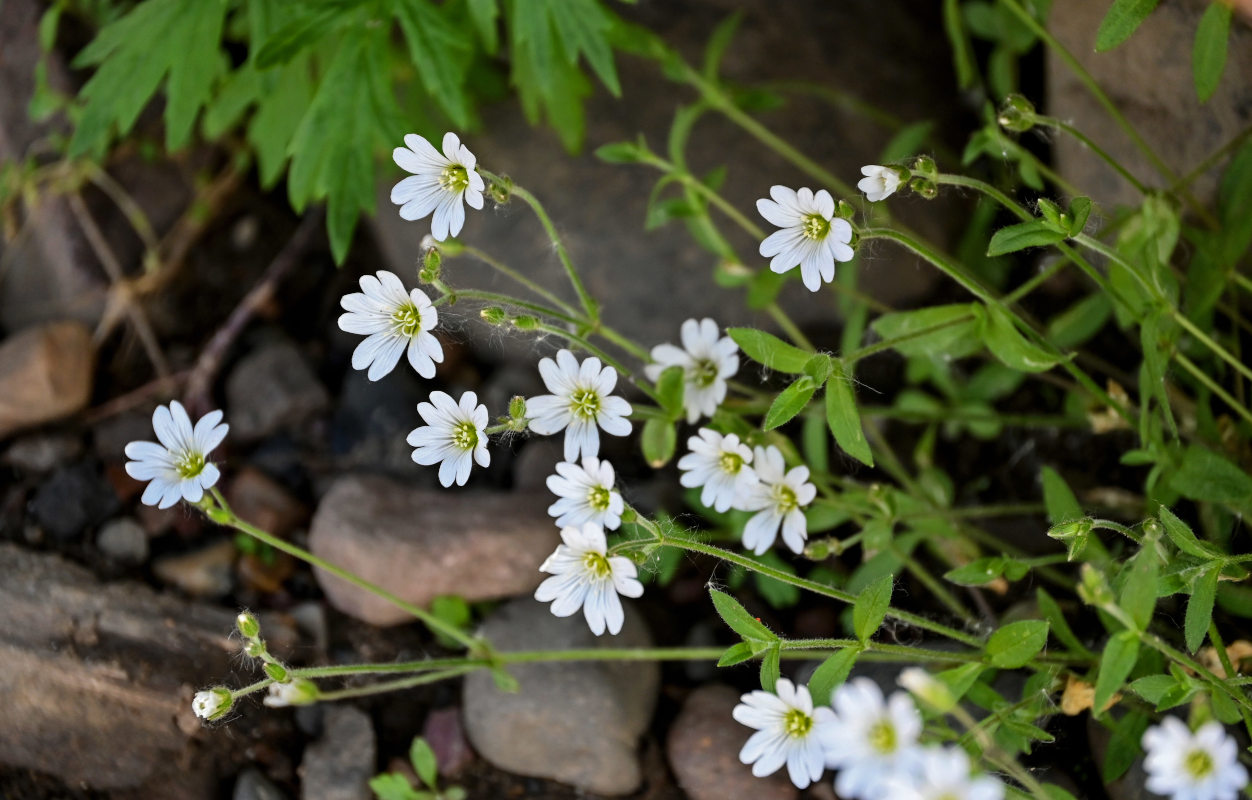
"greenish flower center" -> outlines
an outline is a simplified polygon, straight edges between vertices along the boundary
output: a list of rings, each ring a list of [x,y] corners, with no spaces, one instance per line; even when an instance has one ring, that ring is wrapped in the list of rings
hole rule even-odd
[[[195,477],[202,473],[207,463],[203,454],[192,452],[186,452],[179,459],[175,461],[174,467],[179,477],[185,480]]]
[[[827,235],[830,228],[830,222],[820,215],[814,214],[810,214],[805,217],[802,226],[802,235],[806,238],[813,240],[823,240]]]
[[[722,471],[731,475],[735,475],[740,471],[744,464],[744,459],[736,453],[730,452],[723,452],[719,459],[719,466]]]
[[[897,748],[897,735],[893,725],[888,720],[882,720],[871,727],[867,737],[872,748],[883,755],[894,753]]]
[[[590,491],[588,495],[588,504],[595,510],[599,512],[603,512],[609,509],[611,497],[611,493],[608,488],[601,486],[595,486]]]
[[[788,486],[784,484],[778,484],[773,487],[773,497],[778,510],[783,513],[789,512],[798,508],[798,501],[795,492]]]
[[[717,366],[713,361],[706,359],[696,360],[692,366],[689,375],[689,381],[699,387],[704,388],[712,385],[719,375]]]
[[[596,391],[589,389],[578,389],[571,395],[571,410],[574,415],[584,420],[595,420],[598,416],[602,407],[601,399]]]
[[[457,423],[453,428],[451,438],[454,446],[462,450],[470,450],[475,448],[478,442],[478,432],[476,427],[473,423],[466,421]]]
[[[1215,766],[1212,756],[1207,752],[1201,749],[1195,749],[1187,754],[1183,762],[1185,769],[1191,777],[1197,780],[1203,779],[1213,772]]]
[[[441,174],[439,180],[440,187],[451,192],[460,192],[466,189],[469,184],[468,171],[461,165],[453,164],[445,168]]]
[[[608,560],[606,556],[595,552],[587,552],[584,557],[584,567],[595,577],[601,579],[609,577],[612,571]]]
[[[411,338],[419,332],[421,327],[421,316],[416,306],[410,302],[397,308],[392,315],[392,321],[397,332],[405,338]]]
[[[799,738],[806,736],[813,727],[813,718],[809,715],[798,709],[791,709],[784,715],[784,728],[787,734],[792,737]]]

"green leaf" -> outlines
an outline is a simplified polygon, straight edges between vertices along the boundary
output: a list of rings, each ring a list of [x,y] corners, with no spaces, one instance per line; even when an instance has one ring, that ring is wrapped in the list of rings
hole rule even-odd
[[[785,342],[777,337],[757,329],[736,327],[727,329],[727,333],[747,356],[773,370],[794,374],[802,374],[812,354]]]
[[[1136,632],[1124,630],[1111,637],[1106,645],[1102,654],[1097,676],[1093,704],[1093,713],[1099,715],[1112,698],[1121,688],[1133,669],[1138,657],[1139,640]]]
[[[893,136],[884,148],[879,158],[881,163],[887,164],[903,161],[922,152],[926,142],[934,128],[934,121],[922,121],[905,126]]]
[[[652,468],[658,469],[668,463],[672,458],[676,450],[677,436],[676,426],[673,422],[657,418],[649,418],[644,425],[641,437],[641,448],[645,459]]]
[[[832,371],[826,384],[825,395],[825,411],[827,424],[836,442],[847,454],[872,467],[874,463],[871,449],[865,436],[861,420],[857,408],[852,376],[848,372],[842,361],[836,359],[831,361]]]
[[[434,598],[431,602],[430,611],[437,618],[459,629],[464,629],[468,627],[471,621],[472,613],[468,604],[462,597],[454,595],[442,595]],[[460,645],[457,641],[442,633],[436,631],[436,637],[443,646],[454,649]]]
[[[684,376],[684,369],[680,366],[672,366],[663,370],[656,383],[656,389],[659,403],[673,421],[677,419],[683,415]]]
[[[1044,792],[1047,796],[1048,800],[1077,800],[1074,795],[1062,787],[1052,784],[1044,784],[1042,787]]]
[[[767,431],[772,430],[791,420],[807,406],[817,389],[817,385],[809,375],[803,375],[798,378],[777,396],[768,410],[762,428]]]
[[[808,687],[815,706],[819,707],[828,705],[834,689],[845,682],[860,652],[858,647],[847,647],[837,651],[823,661],[814,672],[809,681]]]
[[[1005,625],[992,634],[986,645],[986,652],[992,665],[996,667],[1014,669],[1024,666],[1037,654],[1042,650],[1046,643],[1049,627],[1047,622],[1042,620],[1025,620]]]
[[[1096,40],[1097,53],[1110,50],[1128,39],[1142,22],[1156,7],[1160,0],[1115,0],[1098,29]]]
[[[1193,77],[1197,96],[1201,102],[1206,102],[1216,91],[1226,64],[1228,41],[1232,16],[1232,7],[1221,0],[1210,2],[1199,23],[1196,33],[1192,54]]]
[[[1190,527],[1165,506],[1161,506],[1158,515],[1168,537],[1175,546],[1182,552],[1204,559],[1219,558],[1222,554],[1210,545],[1199,540]]]
[[[622,141],[603,145],[594,151],[595,156],[606,163],[617,164],[639,163],[645,153],[637,142]]]
[[[998,306],[987,306],[986,311],[986,318],[983,330],[983,339],[990,351],[1003,363],[1011,368],[1026,372],[1042,372],[1050,369],[1060,361],[1026,339],[1017,329],[1006,311]]]
[[[1172,675],[1151,675],[1137,679],[1130,684],[1129,689],[1154,706],[1161,702],[1166,693],[1175,687],[1178,682]]]
[[[497,0],[468,0],[468,7],[469,15],[483,44],[484,49],[489,55],[493,55],[497,52],[499,45],[497,22],[499,11]]]
[[[885,575],[873,582],[858,594],[853,607],[853,627],[855,634],[863,643],[867,642],[880,627],[890,604],[894,583],[894,575]]]
[[[1132,765],[1141,752],[1141,739],[1149,724],[1148,716],[1136,710],[1126,714],[1116,721],[1109,741],[1101,771],[1101,776],[1106,785],[1120,778]]]
[[[398,773],[384,773],[371,778],[368,785],[378,800],[416,800],[420,797],[410,784],[408,778]]]
[[[1252,244],[1252,138],[1248,138],[1238,150],[1225,169],[1219,188],[1218,209],[1222,227],[1220,236],[1222,261],[1233,266],[1247,251]]]
[[[991,257],[1019,251],[1031,247],[1045,246],[1061,242],[1067,238],[1066,232],[1056,230],[1047,221],[1036,219],[1002,228],[994,233],[990,241],[986,255]]]
[[[1203,573],[1196,579],[1193,591],[1187,605],[1184,630],[1187,650],[1193,653],[1198,650],[1209,630],[1221,568],[1219,563]]]
[[[741,641],[732,646],[725,651],[719,659],[717,663],[717,667],[726,667],[735,665],[751,659],[754,655],[753,648],[746,642]]]
[[[766,650],[760,667],[760,679],[763,690],[774,692],[780,675],[780,659],[781,643],[775,643]]]
[[[257,48],[255,55],[256,68],[263,70],[288,62],[298,54],[309,49],[336,28],[345,19],[345,11],[343,7],[327,3],[320,6],[310,4],[304,8],[306,12],[282,25],[265,39],[254,43]]]
[[[746,640],[758,642],[776,642],[779,638],[757,619],[750,614],[738,601],[729,595],[716,589],[710,589],[710,595],[713,603],[719,615],[728,626]]]
[[[1226,504],[1233,508],[1245,510],[1252,506],[1252,477],[1223,457],[1197,444],[1192,444],[1185,452],[1180,466],[1170,482],[1170,487],[1189,499]]]
[[[419,778],[432,790],[437,789],[438,766],[434,752],[423,737],[414,737],[409,751],[410,761]]]
[[[977,74],[976,64],[967,32],[962,21],[959,0],[944,0],[943,13],[945,30],[953,55],[958,87],[967,90],[973,83]]]
[[[703,59],[702,74],[708,81],[716,81],[722,60],[738,29],[743,17],[743,11],[736,11],[730,15],[716,26],[706,46]]]
[[[1069,217],[1067,223],[1067,231],[1070,236],[1076,236],[1082,232],[1090,215],[1093,205],[1089,197],[1081,196],[1072,199],[1069,208]]]
[[[984,313],[981,304],[954,304],[886,314],[876,318],[870,327],[884,340],[904,339],[893,345],[893,349],[905,356],[943,356],[954,359],[968,355],[982,348],[978,332]]]
[[[1041,470],[1041,479],[1043,487],[1044,501],[1049,521],[1054,525],[1081,518],[1085,515],[1076,497],[1060,474],[1050,467],[1044,466]]]
[[[473,41],[466,37],[466,31],[448,19],[443,8],[432,5],[426,0],[393,0],[391,8],[405,35],[411,57],[423,85],[457,127],[468,127],[470,120],[469,101],[465,92],[467,71],[474,54]]]
[[[1000,557],[983,557],[975,560],[960,567],[950,570],[943,575],[944,580],[963,586],[982,586],[1001,576],[1005,560]]]
[[[1080,654],[1086,654],[1090,652],[1081,642],[1074,633],[1068,623],[1061,608],[1055,599],[1041,587],[1037,589],[1036,597],[1040,612],[1049,623],[1051,634],[1060,642],[1073,651]]]
[[[1125,575],[1117,603],[1130,617],[1140,631],[1145,630],[1151,621],[1157,598],[1157,581],[1159,574],[1159,563],[1154,547],[1145,541],[1144,545],[1125,567]]]
[[[613,96],[620,96],[621,90],[607,33],[613,24],[613,17],[595,0],[548,0],[538,5],[545,6],[552,20],[570,66],[576,65],[579,54],[585,57],[589,65]]]
[[[1107,322],[1112,311],[1112,305],[1107,295],[1101,291],[1090,295],[1076,303],[1050,320],[1047,329],[1047,337],[1057,348],[1068,349],[1076,347],[1086,342],[1103,328]]]

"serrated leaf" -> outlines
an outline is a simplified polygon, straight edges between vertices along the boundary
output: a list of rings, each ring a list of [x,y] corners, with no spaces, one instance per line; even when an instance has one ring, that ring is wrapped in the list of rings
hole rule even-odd
[[[874,463],[871,449],[865,435],[857,407],[852,377],[848,374],[843,362],[836,359],[832,361],[832,372],[826,383],[825,396],[825,409],[827,424],[836,442],[845,452],[865,464],[872,467]]]
[[[883,340],[903,340],[893,345],[893,349],[905,356],[945,356],[949,358],[960,358],[982,349],[977,327],[983,315],[982,306],[977,304],[954,304],[886,314],[874,320],[870,326]]]
[[[741,641],[733,645],[724,652],[717,662],[717,667],[727,667],[735,665],[751,659],[754,655],[753,648],[746,642]]]
[[[465,93],[466,75],[474,53],[473,41],[466,37],[466,31],[449,20],[443,7],[437,7],[424,0],[393,0],[391,7],[405,35],[411,57],[424,87],[457,126],[466,127],[470,120],[469,102]]]
[[[894,575],[885,575],[872,583],[859,593],[853,606],[853,627],[855,635],[865,644],[880,627],[890,604],[894,583]]]
[[[820,707],[828,705],[834,689],[845,682],[860,652],[859,648],[849,647],[837,651],[823,661],[814,672],[809,681],[808,687],[815,706]]]
[[[758,642],[770,642],[777,641],[778,637],[763,624],[749,613],[736,599],[729,595],[716,589],[710,589],[710,597],[719,615],[728,626],[746,640]]]
[[[1110,50],[1128,39],[1142,22],[1156,7],[1160,0],[1115,0],[1102,21],[1097,32],[1095,48],[1097,52]]]
[[[766,650],[760,667],[760,680],[762,688],[769,692],[774,692],[780,675],[780,659],[781,643],[775,643]]]
[[[595,73],[614,96],[620,96],[621,90],[607,33],[612,25],[612,18],[596,0],[548,0],[540,5],[547,7],[569,64],[575,65],[580,54],[585,58]]]
[[[676,425],[671,421],[655,418],[649,418],[644,425],[641,436],[641,448],[645,459],[652,468],[659,469],[671,460],[676,450],[677,438]]]
[[[301,52],[306,51],[335,29],[345,18],[346,8],[324,3],[320,7],[310,4],[301,15],[291,19],[279,27],[263,41],[256,41],[255,63],[258,69],[267,69],[288,62]]]
[[[1067,238],[1067,232],[1055,230],[1046,220],[1031,220],[1002,228],[994,233],[989,244],[986,255],[992,257],[1015,252],[1032,247],[1046,246],[1060,242]]]
[[[792,374],[802,374],[812,354],[785,342],[777,337],[757,329],[736,327],[727,329],[727,333],[747,356],[771,369]]]
[[[1011,368],[1026,372],[1042,372],[1050,369],[1057,364],[1059,360],[1047,352],[1030,342],[1018,331],[1006,311],[998,306],[987,306],[983,333],[983,339],[989,350],[1003,363]]]
[[[817,389],[817,384],[808,375],[802,375],[781,392],[775,399],[768,410],[763,423],[763,429],[767,431],[775,429],[789,421],[802,411],[807,406]]]
[[[996,667],[1014,669],[1024,666],[1040,652],[1046,644],[1049,627],[1047,622],[1042,620],[1024,620],[1005,625],[993,633],[989,639],[985,649],[991,664]]]
[[[1187,650],[1193,653],[1197,651],[1208,633],[1212,615],[1221,568],[1219,564],[1210,568],[1196,579],[1193,591],[1187,605],[1184,629]]]
[[[1193,77],[1197,96],[1201,102],[1205,102],[1214,94],[1220,81],[1225,66],[1232,15],[1232,7],[1219,0],[1210,3],[1202,16],[1197,29],[1192,54]]]
[[[313,86],[309,75],[308,55],[302,55],[280,68],[259,74],[261,87],[258,107],[249,124],[247,138],[256,151],[261,184],[264,189],[272,188],[282,175],[287,161],[289,147],[313,99]]]
[[[409,751],[410,761],[420,780],[433,790],[437,789],[438,766],[434,752],[423,737],[414,737]]]
[[[1093,712],[1100,715],[1115,693],[1120,691],[1126,679],[1132,671],[1137,660],[1139,644],[1138,635],[1132,631],[1121,631],[1110,638],[1103,651],[1098,672],[1093,703]]]

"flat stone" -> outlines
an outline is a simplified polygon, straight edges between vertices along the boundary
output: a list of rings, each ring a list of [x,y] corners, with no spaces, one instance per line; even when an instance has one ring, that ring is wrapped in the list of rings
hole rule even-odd
[[[90,462],[80,462],[59,470],[39,486],[30,505],[31,515],[41,528],[56,540],[68,542],[79,537],[89,528],[102,522],[118,510],[119,501],[111,486],[100,472],[98,465]]]
[[[489,673],[479,671],[468,675],[463,686],[463,705],[466,734],[478,753],[496,767],[518,774],[556,780],[596,794],[619,795],[636,791],[643,779],[637,740],[648,727],[657,698],[660,670],[655,662],[604,662],[517,664],[508,669],[521,685],[517,693],[500,692]],[[499,652],[558,649],[652,647],[652,639],[642,619],[627,601],[625,626],[619,635],[595,637],[581,616],[555,618],[546,606],[526,597],[509,602],[486,619],[480,630]]]
[[[0,440],[20,430],[63,418],[83,410],[90,397],[94,356],[90,330],[80,322],[62,321],[29,328],[0,342]]]
[[[147,560],[149,549],[147,534],[141,525],[131,518],[123,517],[108,522],[102,526],[97,536],[96,545],[103,554],[112,560],[125,564],[141,564]]]
[[[153,564],[153,571],[162,581],[196,597],[220,597],[230,592],[234,583],[233,567],[236,554],[234,544],[228,540],[223,540],[198,550],[184,554],[166,556],[156,559]]]
[[[322,412],[329,406],[329,396],[297,347],[289,341],[281,340],[263,346],[245,356],[231,372],[227,380],[226,390],[228,414],[232,437],[242,440],[256,440],[288,426],[297,425]]]
[[[376,741],[370,718],[358,708],[345,705],[330,705],[325,710],[323,736],[306,748],[301,766],[302,800],[371,800],[372,794],[367,782],[376,774]]]
[[[309,545],[314,554],[387,589],[407,601],[423,607],[439,595],[456,594],[472,601],[504,598],[531,592],[545,576],[537,568],[559,543],[559,531],[545,512],[551,498],[535,493],[500,494],[458,490],[423,490],[386,477],[353,475],[338,479],[322,498],[311,523]],[[329,601],[341,612],[375,625],[388,625],[411,621],[413,617],[389,603],[317,568],[314,572]]]
[[[54,432],[39,432],[16,438],[0,458],[0,463],[25,473],[38,474],[47,473],[75,459],[82,453],[83,445],[81,438],[73,434]]]
[[[666,751],[678,784],[692,800],[722,800],[726,798],[751,797],[755,800],[791,800],[799,794],[784,769],[765,779],[752,776],[751,767],[740,762],[737,754],[754,731],[733,720],[732,711],[739,702],[740,692],[721,684],[712,684],[698,687],[686,699],[668,734]]]

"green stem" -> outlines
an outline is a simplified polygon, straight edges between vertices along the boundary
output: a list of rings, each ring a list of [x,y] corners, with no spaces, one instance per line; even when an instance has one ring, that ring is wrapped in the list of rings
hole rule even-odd
[[[412,615],[433,631],[440,633],[457,642],[472,652],[479,651],[487,646],[485,642],[475,638],[416,605],[404,600],[387,590],[317,556],[246,522],[233,513],[219,489],[213,488],[209,491],[217,507],[200,506],[214,522],[238,530],[279,551],[283,552],[322,570],[380,598]]]
[[[966,626],[973,627],[979,622],[968,609],[937,580],[929,572],[922,564],[899,548],[892,544],[892,549],[908,571],[914,575],[939,601],[964,622]]]
[[[463,675],[481,668],[480,666],[464,666],[419,675],[397,680],[325,692],[318,690],[317,702],[338,700],[375,695],[420,686]]]
[[[464,252],[525,287],[559,308],[571,317],[577,316],[577,310],[550,291],[538,283],[487,253],[475,247],[468,245],[464,247]]]
[[[1233,410],[1247,421],[1252,423],[1252,414],[1244,405],[1240,403],[1206,373],[1181,352],[1174,352],[1173,359],[1197,380],[1220,398]]]
[[[775,302],[771,302],[765,309],[779,326],[791,339],[799,347],[810,352],[816,352],[816,348],[791,319]]]
[[[1058,119],[1041,115],[1035,115],[1034,121],[1039,124],[1059,130],[1071,136],[1093,152],[1127,181],[1141,194],[1146,194],[1150,191],[1148,187],[1140,181],[1101,147],[1075,127]]]
[[[1079,418],[1061,415],[995,414],[976,414],[962,411],[958,409],[942,409],[932,413],[920,410],[910,410],[879,406],[860,406],[859,411],[862,416],[879,417],[917,423],[976,422],[996,422],[1007,426],[1026,427],[1064,427],[1085,428],[1089,423]]]
[[[266,678],[238,689],[230,690],[232,700],[237,700],[242,697],[249,695],[266,688],[275,682],[272,678]]]
[[[1209,635],[1227,679],[1237,674],[1232,664],[1222,637],[1215,621],[1210,619]],[[1252,715],[1247,708],[1241,706],[1240,710],[1247,732],[1252,736]]]
[[[498,304],[528,311],[573,325],[581,325],[585,322],[580,318],[567,315],[555,309],[510,296],[506,294],[477,290],[467,290],[455,289],[449,286],[442,281],[437,281],[434,285],[445,294],[440,299],[446,298],[450,305],[461,299],[465,299]]]
[[[906,334],[882,340],[873,344],[855,350],[841,357],[845,364],[850,364],[877,353],[894,348],[900,344],[923,337],[948,328],[957,326],[974,320],[974,314],[968,314],[934,325],[912,331]]]

